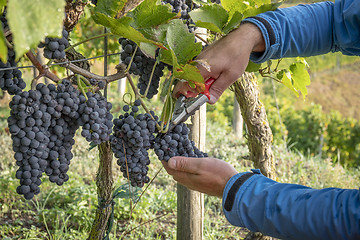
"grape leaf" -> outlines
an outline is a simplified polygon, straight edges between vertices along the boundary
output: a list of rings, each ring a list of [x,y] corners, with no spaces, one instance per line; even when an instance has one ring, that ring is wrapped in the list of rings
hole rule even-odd
[[[177,78],[186,80],[190,82],[204,83],[204,80],[198,68],[192,65],[188,64],[184,65],[177,68],[173,72],[174,76]]]
[[[5,40],[5,36],[4,35],[3,30],[4,29],[0,28],[0,57],[1,61],[5,63],[7,62],[7,58],[8,50]]]
[[[232,16],[232,17],[225,27],[223,29],[224,34],[227,34],[238,27],[240,24],[243,18],[242,14],[236,11]]]
[[[298,97],[299,97],[299,94],[297,90],[292,83],[291,78],[291,74],[288,70],[284,69],[277,74],[277,77],[281,82],[283,84],[287,87]]]
[[[61,37],[64,14],[65,1],[61,0],[39,0],[35,1],[23,0],[12,0],[8,2],[7,15],[10,28],[13,35],[14,46],[18,59],[32,48],[37,47],[40,41],[44,39],[46,36],[55,37]]]
[[[170,5],[158,5],[156,0],[144,0],[141,4],[136,7],[132,12],[129,12],[127,16],[132,17],[134,21],[132,24],[133,28],[139,29],[155,27],[161,24],[167,23],[178,14],[172,13],[171,10]]]
[[[141,42],[148,43],[152,43],[158,46],[163,48],[164,47],[161,43],[155,42],[151,40],[144,37],[143,34],[138,31],[129,25],[132,21],[132,18],[128,17],[123,17],[119,19],[116,19],[109,17],[102,13],[97,12],[93,16],[94,21],[97,23],[109,28],[113,34],[118,35],[131,40],[135,42],[136,44],[140,45]]]
[[[212,4],[214,5],[206,5],[193,11],[189,12],[189,14],[193,21],[195,22],[196,26],[205,28],[210,30],[214,32],[221,33],[224,26],[227,23],[229,16],[227,12],[224,8],[217,4]]]
[[[271,0],[253,0],[249,2],[250,6],[260,6],[264,4],[270,4],[271,2]]]
[[[280,2],[276,3],[264,4],[257,8],[257,7],[250,8],[243,12],[244,18],[257,15],[258,14],[269,11],[272,11],[278,8],[282,3],[283,2]]]
[[[111,17],[115,17],[119,11],[121,11],[127,2],[127,0],[98,0],[97,3],[97,5],[95,9],[96,12],[102,13]]]
[[[291,75],[295,89],[300,90],[304,100],[306,96],[307,94],[307,90],[306,86],[310,85],[310,77],[308,72],[306,68],[306,66],[304,62],[298,62],[291,65],[290,64],[290,69]]]
[[[171,21],[168,28],[166,37],[169,48],[173,50],[179,64],[186,64],[190,60],[191,60],[195,57],[201,52],[202,48],[201,42],[195,43],[195,36],[193,33],[189,33],[187,28],[185,24],[180,19],[176,19]]]
[[[235,12],[243,13],[248,7],[248,3],[247,5],[244,1],[234,0],[221,0],[221,4],[225,10],[229,12],[229,18],[231,18]]]
[[[261,64],[257,64],[252,62],[253,61],[249,61],[249,62],[246,69],[244,70],[247,72],[254,72],[258,71],[261,66]]]

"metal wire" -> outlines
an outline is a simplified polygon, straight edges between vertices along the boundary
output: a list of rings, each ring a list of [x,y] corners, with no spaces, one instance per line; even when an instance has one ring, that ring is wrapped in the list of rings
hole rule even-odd
[[[98,56],[82,59],[61,62],[50,64],[50,66],[63,65],[70,63],[82,62],[85,61],[100,58],[108,56],[118,55],[122,54],[119,52],[118,53],[106,54]],[[30,66],[24,66],[14,67],[0,68],[0,71],[3,71],[17,69],[34,68],[36,67],[32,65]]]

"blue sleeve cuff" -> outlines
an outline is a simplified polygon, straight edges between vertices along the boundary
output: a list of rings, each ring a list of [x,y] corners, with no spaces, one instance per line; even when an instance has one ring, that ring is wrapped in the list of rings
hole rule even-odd
[[[257,177],[263,176],[259,169],[251,169],[251,172],[247,172],[239,173],[230,178],[225,187],[222,200],[223,211],[228,221],[233,225],[242,227],[246,227],[242,221],[241,223],[240,216],[236,213],[239,213],[238,207],[240,207],[235,203],[239,203],[242,197],[244,192],[251,182],[255,181]]]
[[[255,63],[261,63],[265,62],[271,58],[272,58],[275,53],[277,52],[280,45],[279,40],[278,32],[274,31],[275,27],[276,26],[272,26],[272,22],[271,21],[267,21],[264,17],[260,17],[256,16],[257,17],[253,17],[247,18],[242,21],[243,23],[248,22],[253,24],[257,26],[260,30],[263,36],[265,43],[265,51],[260,53],[253,52],[250,56],[250,60]]]

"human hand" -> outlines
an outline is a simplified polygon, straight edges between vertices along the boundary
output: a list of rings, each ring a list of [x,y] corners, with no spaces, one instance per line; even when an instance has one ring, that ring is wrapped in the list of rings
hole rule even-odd
[[[233,176],[238,173],[235,168],[225,161],[214,158],[198,158],[176,157],[172,157],[168,162],[162,161],[162,163],[168,173],[173,176],[174,180],[190,189],[194,190],[214,196],[222,197],[223,192],[227,182]]]
[[[205,61],[208,66],[210,66],[210,72],[201,64],[197,65],[204,80],[211,78],[217,79],[212,85],[209,92],[211,97],[209,103],[214,104],[226,89],[238,79],[244,72],[247,66],[251,52],[261,52],[265,50],[265,43],[260,30],[253,23],[247,23],[240,25],[240,27],[218,41],[206,48],[198,56],[195,60],[200,60]],[[196,92],[192,95],[197,95],[197,89],[193,89],[186,83],[180,82],[174,89],[174,96],[177,97],[180,93],[187,96],[194,97],[188,93],[190,92]]]

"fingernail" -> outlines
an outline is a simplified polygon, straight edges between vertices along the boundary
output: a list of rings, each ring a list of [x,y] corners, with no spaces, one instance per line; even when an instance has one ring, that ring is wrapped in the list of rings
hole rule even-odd
[[[175,169],[176,167],[176,160],[174,159],[170,159],[168,162],[168,164],[171,169]]]

